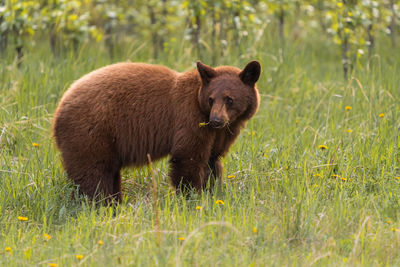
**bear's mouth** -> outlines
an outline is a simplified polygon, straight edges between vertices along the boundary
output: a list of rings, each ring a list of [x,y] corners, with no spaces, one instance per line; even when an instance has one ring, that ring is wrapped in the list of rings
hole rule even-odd
[[[224,128],[227,124],[225,121],[210,121],[209,123],[210,127],[214,128],[215,129],[220,129]]]

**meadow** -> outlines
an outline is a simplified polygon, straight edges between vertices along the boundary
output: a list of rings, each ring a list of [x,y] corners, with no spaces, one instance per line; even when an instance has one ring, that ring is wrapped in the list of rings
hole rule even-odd
[[[59,153],[51,136],[51,125],[53,113],[63,93],[74,80],[99,67],[118,61],[137,61],[164,65],[179,71],[193,69],[197,60],[193,46],[183,40],[168,48],[156,59],[151,58],[145,41],[135,40],[120,43],[112,60],[105,47],[97,43],[87,43],[76,50],[53,56],[49,47],[39,41],[25,53],[20,67],[13,53],[7,53],[1,57],[0,75],[0,266],[322,266],[400,266],[400,168],[400,74],[400,54],[385,37],[377,40],[372,57],[362,56],[346,81],[343,77],[340,49],[320,36],[288,42],[282,55],[277,37],[266,35],[240,54],[233,48],[216,61],[216,65],[233,65],[242,68],[249,60],[258,59],[264,69],[258,85],[261,96],[261,103],[258,113],[248,124],[224,160],[225,172],[223,181],[210,192],[194,193],[188,198],[175,194],[169,183],[167,159],[157,162],[151,168],[128,169],[123,171],[123,203],[114,207],[96,206],[84,197],[71,198],[76,189],[65,175]],[[211,65],[211,50],[205,50],[203,62]]]

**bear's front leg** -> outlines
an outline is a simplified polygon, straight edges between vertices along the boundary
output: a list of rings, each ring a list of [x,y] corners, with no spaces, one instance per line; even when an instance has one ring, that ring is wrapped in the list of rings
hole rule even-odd
[[[218,156],[211,156],[207,165],[206,170],[206,181],[203,185],[203,189],[204,188],[209,184],[209,188],[211,188],[214,186],[216,179],[220,179],[222,177],[223,173],[223,165],[220,157]]]
[[[201,192],[207,179],[207,173],[208,163],[211,153],[212,142],[214,139],[214,133],[206,131],[199,131],[196,123],[195,129],[185,128],[178,130],[176,135],[175,135],[170,154],[170,175],[172,183],[178,191],[184,192],[191,188],[195,188],[199,192]]]
[[[205,160],[201,160],[193,158],[181,158],[176,156],[172,156],[170,163],[171,164],[170,175],[172,182],[178,192],[186,192],[192,188],[195,188],[199,193],[203,189],[206,179],[206,172],[207,164]]]

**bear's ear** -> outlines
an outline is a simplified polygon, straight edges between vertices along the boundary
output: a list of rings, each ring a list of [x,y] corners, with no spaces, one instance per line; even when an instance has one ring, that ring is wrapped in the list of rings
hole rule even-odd
[[[261,71],[261,66],[259,62],[257,61],[250,61],[243,70],[239,75],[239,76],[243,83],[248,85],[252,87],[254,87],[255,83],[258,81]]]
[[[211,80],[212,79],[217,75],[216,71],[212,68],[204,64],[199,61],[197,61],[197,69],[199,73],[203,83],[203,85],[207,85]]]

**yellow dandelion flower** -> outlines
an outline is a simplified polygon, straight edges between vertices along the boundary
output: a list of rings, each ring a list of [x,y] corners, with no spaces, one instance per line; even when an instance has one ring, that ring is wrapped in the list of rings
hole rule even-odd
[[[321,178],[323,176],[321,174],[317,173],[312,176]]]
[[[345,106],[345,110],[348,111],[349,111],[353,108],[350,106]]]
[[[390,220],[387,220],[386,223],[390,224],[394,223]]]
[[[337,5],[340,9],[341,8],[343,7],[343,3],[342,2],[338,2]]]
[[[79,260],[83,259],[83,255],[79,254],[78,254],[74,257],[77,257],[75,258]]]
[[[268,157],[268,154],[269,150],[267,149],[266,148],[264,155],[264,156],[267,160]]]
[[[227,177],[228,179],[232,179],[235,178],[235,175],[228,175]]]
[[[285,166],[285,169],[288,170],[289,168],[289,166]]]
[[[224,205],[224,201],[220,200],[216,200],[216,204]]]
[[[347,178],[341,177],[342,182],[343,181],[347,181]]]
[[[347,133],[352,133],[354,131],[351,129],[347,129]]]
[[[45,233],[44,236],[46,240],[50,240],[51,238],[51,236],[49,234]]]
[[[348,14],[348,16],[352,16],[353,15],[351,11],[349,11]]]
[[[400,229],[394,228],[392,228],[392,231],[395,232],[400,232]]]
[[[98,243],[98,245],[103,245],[105,243],[101,240],[99,240]]]
[[[336,35],[335,35],[333,39],[334,43],[339,44],[339,45],[343,43],[342,42],[340,38]],[[334,23],[336,24],[332,25],[332,27],[334,30],[335,31],[339,30],[338,29],[338,23]]]
[[[381,118],[382,118],[386,115],[384,113],[380,113],[379,116]]]
[[[254,232],[252,233],[257,233],[257,227],[253,227],[252,231]]]
[[[322,150],[328,149],[328,147],[324,145],[319,145],[318,148]]]
[[[203,208],[200,206],[196,206],[196,210],[201,210]]]
[[[59,265],[56,263],[49,263],[49,267],[56,267]]]
[[[400,177],[395,177],[395,179],[400,180]]]
[[[32,143],[33,148],[34,147],[38,147],[39,145],[40,144],[33,142],[35,143]]]
[[[19,221],[28,221],[28,217],[19,216],[17,217]]]
[[[184,237],[180,237],[178,238],[180,241],[184,241],[186,239]]]
[[[11,247],[5,247],[5,251],[11,253],[12,251]]]
[[[72,14],[68,16],[68,19],[72,21],[74,21],[78,19],[78,15],[74,14]]]

